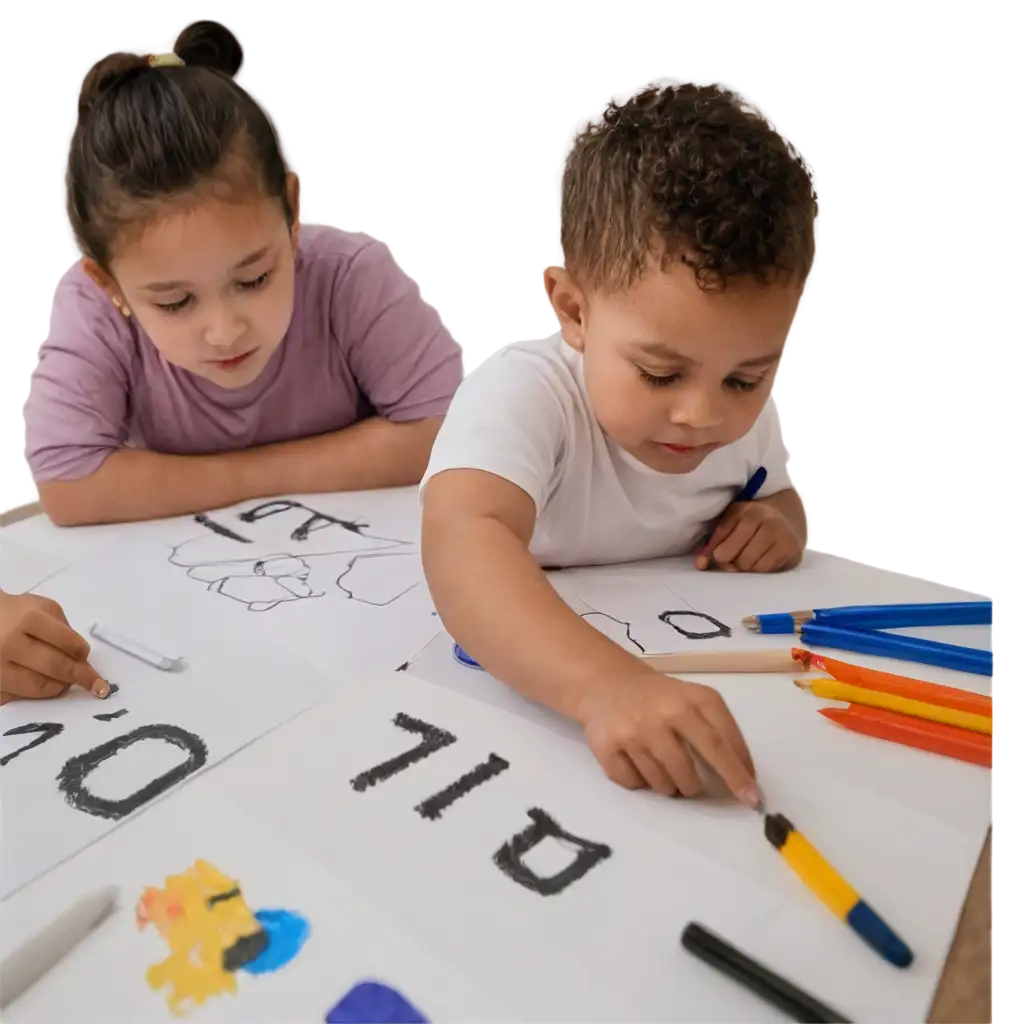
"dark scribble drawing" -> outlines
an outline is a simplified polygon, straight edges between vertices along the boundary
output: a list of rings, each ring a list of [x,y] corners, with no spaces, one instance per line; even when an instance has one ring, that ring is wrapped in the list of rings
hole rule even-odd
[[[123,708],[113,712],[94,715],[93,718],[97,720],[107,722],[112,721],[128,713],[127,709]]]
[[[411,557],[417,549],[411,541],[371,534],[368,523],[338,518],[291,499],[263,502],[235,515],[238,522],[254,527],[280,515],[288,535],[279,533],[265,545],[272,550],[257,557],[240,557],[230,553],[235,543],[260,544],[244,527],[237,531],[203,514],[194,517],[208,532],[173,546],[168,562],[186,570],[188,577],[204,584],[206,589],[246,605],[251,612],[266,612],[284,603],[323,597],[335,586],[347,599],[379,607],[389,606],[420,585],[419,573],[414,571],[415,578],[395,581],[382,574],[361,572],[367,558]],[[342,561],[342,571],[332,570],[331,561]],[[287,549],[273,549],[270,545],[288,545]],[[295,515],[301,521],[293,525]]]
[[[691,640],[710,639],[721,637],[731,637],[732,629],[706,613],[697,612],[693,610],[682,610],[676,611],[668,610],[661,613],[658,617],[660,621],[668,625],[678,633]],[[680,617],[692,617],[706,622],[713,628],[710,630],[690,631],[674,620]]]
[[[37,738],[11,752],[0,759],[0,766],[5,766],[22,753],[54,738],[62,733],[64,728],[63,724],[55,723],[30,723],[10,729],[3,733],[4,736],[27,735],[34,733],[39,733]]]
[[[581,618],[587,619],[592,618],[604,618],[624,628],[625,636],[638,650],[641,654],[645,653],[645,649],[641,644],[632,634],[632,624],[627,621],[619,619],[608,613],[597,610],[577,596],[578,601],[590,610],[581,614]]]

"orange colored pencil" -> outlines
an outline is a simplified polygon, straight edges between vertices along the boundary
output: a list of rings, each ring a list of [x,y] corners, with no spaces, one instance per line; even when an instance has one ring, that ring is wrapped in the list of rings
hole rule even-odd
[[[793,649],[793,656],[805,664],[826,672],[836,680],[869,689],[983,716],[992,718],[992,697],[961,689],[928,682],[847,663],[800,649]]]
[[[863,706],[852,705],[846,708],[822,708],[818,713],[847,729],[867,735],[940,754],[991,768],[992,754],[992,735],[974,732],[943,724],[915,718],[886,710]]]

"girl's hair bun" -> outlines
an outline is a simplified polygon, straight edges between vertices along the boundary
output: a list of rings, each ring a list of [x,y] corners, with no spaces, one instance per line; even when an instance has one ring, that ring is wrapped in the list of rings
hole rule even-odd
[[[183,60],[187,66],[204,66],[220,72],[232,78],[242,65],[243,51],[235,36],[221,24],[211,21],[199,21],[190,25],[181,32],[174,46],[174,53]]]

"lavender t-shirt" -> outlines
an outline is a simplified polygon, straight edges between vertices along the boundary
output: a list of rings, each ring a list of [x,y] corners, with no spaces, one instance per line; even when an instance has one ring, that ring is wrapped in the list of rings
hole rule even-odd
[[[443,415],[462,378],[462,352],[444,327],[436,310],[422,300],[417,285],[400,270],[385,245],[367,236],[319,226],[303,226],[296,259],[294,310],[286,335],[257,380],[239,389],[227,389],[166,362],[133,318],[126,320],[77,264],[66,273],[56,290],[49,337],[42,347],[25,408],[27,460],[36,481],[78,479],[95,471],[112,451],[128,446],[175,454],[214,453],[322,434],[343,428],[374,414],[398,422]]]

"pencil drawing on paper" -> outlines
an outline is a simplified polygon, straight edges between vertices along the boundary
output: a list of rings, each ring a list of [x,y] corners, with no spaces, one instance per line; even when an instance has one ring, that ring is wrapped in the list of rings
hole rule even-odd
[[[295,958],[310,935],[307,919],[292,911],[278,909],[251,911],[238,883],[201,858],[183,873],[167,877],[163,888],[146,888],[136,906],[136,922],[140,930],[151,924],[168,944],[169,956],[147,969],[145,979],[154,991],[163,992],[169,1010],[177,1016],[203,1004],[210,997],[237,993],[237,971],[258,975],[281,969]]]
[[[283,604],[323,597],[331,593],[369,606],[383,607],[393,604],[422,584],[416,547],[412,541],[370,534],[368,523],[334,517],[292,499],[263,502],[235,515],[239,525],[230,525],[207,514],[193,517],[205,531],[173,547],[168,562],[185,570],[188,577],[205,585],[205,589],[246,605],[249,611],[264,612]]]

